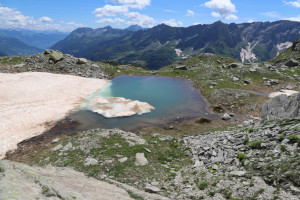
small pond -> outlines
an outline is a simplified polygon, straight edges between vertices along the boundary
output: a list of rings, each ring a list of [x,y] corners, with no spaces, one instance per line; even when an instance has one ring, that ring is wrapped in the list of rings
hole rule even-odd
[[[119,128],[125,130],[134,130],[142,127],[155,126],[162,126],[177,122],[194,119],[201,117],[216,118],[215,116],[208,114],[207,107],[205,100],[198,90],[194,88],[191,82],[185,79],[159,76],[118,76],[110,81],[110,83],[102,90],[92,95],[92,97],[98,96],[105,97],[123,97],[127,99],[136,100],[146,102],[155,107],[151,112],[140,115],[136,115],[129,117],[107,118],[97,113],[87,110],[82,109],[71,113],[68,117],[69,119],[77,121],[81,125],[77,128],[80,130],[85,130],[93,128]]]

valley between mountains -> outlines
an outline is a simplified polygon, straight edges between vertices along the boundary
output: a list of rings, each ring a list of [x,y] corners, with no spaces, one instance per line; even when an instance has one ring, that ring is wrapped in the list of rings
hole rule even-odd
[[[231,58],[218,51],[192,51],[189,58],[174,59],[161,65],[156,69],[148,69],[139,65],[92,61],[71,55],[71,50],[46,50],[42,53],[20,57],[0,57],[0,105],[1,110],[0,136],[1,140],[0,181],[0,199],[232,199],[287,199],[296,200],[300,198],[300,165],[299,161],[300,145],[300,96],[299,92],[300,72],[300,39],[295,37],[290,44],[286,44],[285,40],[269,43],[273,53],[254,60],[253,52],[259,45],[244,46],[244,53],[241,58],[239,48]],[[168,116],[166,123],[147,125],[129,130],[96,128],[80,131],[81,121],[70,118],[73,112],[94,93],[104,88],[109,81],[122,75],[127,76],[162,77],[176,78],[189,80],[193,86],[204,98],[206,111],[203,116],[195,117]],[[234,49],[241,41],[236,36],[241,33],[245,34],[256,26],[262,26],[260,31],[266,31],[283,26],[297,27],[298,24],[281,23],[259,24],[225,25],[219,22],[209,27],[195,27],[205,31],[215,26],[231,31],[228,45],[232,44]],[[140,115],[133,115],[138,118],[152,113],[156,109],[150,105],[142,104],[149,109],[145,113],[142,107],[134,107],[129,110]],[[108,100],[98,99],[100,103],[109,101],[109,105],[96,107],[105,111],[108,106],[115,106],[122,111],[129,100],[120,101],[118,106]],[[169,30],[168,26],[162,25],[155,28],[130,33],[132,37],[136,34],[145,37],[146,31]],[[166,37],[156,45],[160,46],[173,37],[167,34],[159,34]],[[185,30],[171,28],[175,36],[184,32]],[[99,113],[92,112],[85,115],[90,120]],[[180,40],[173,44],[184,46],[188,40]],[[241,63],[240,58],[258,62]],[[81,29],[83,36],[87,30],[93,35],[93,30]],[[116,40],[121,45],[125,41],[120,38]],[[105,55],[105,51],[100,53],[91,56]],[[289,36],[299,36],[299,32]],[[146,51],[142,51],[142,55],[148,55]],[[72,34],[78,36],[78,30]],[[283,47],[289,47],[280,53]],[[219,45],[225,44],[217,40]],[[207,48],[216,49],[208,45]],[[225,45],[221,49],[228,49]],[[79,57],[86,57],[79,53]],[[278,45],[278,50],[273,49]]]

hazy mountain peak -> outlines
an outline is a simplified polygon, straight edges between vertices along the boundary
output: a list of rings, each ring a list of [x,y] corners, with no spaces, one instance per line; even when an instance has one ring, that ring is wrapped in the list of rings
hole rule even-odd
[[[137,31],[145,29],[144,28],[138,25],[132,25],[128,27],[124,30],[135,31]]]

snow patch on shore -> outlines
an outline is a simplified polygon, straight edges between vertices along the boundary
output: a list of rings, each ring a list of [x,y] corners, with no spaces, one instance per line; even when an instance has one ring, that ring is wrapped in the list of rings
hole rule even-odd
[[[39,135],[53,127],[57,121],[61,120],[69,113],[80,106],[82,102],[92,94],[102,89],[108,82],[107,80],[85,78],[68,75],[61,75],[48,73],[34,72],[26,72],[28,73],[8,74],[0,73],[0,159],[2,159],[7,151],[16,149],[18,143],[26,139]]]
[[[288,96],[292,96],[291,95],[299,93],[298,91],[292,90],[280,90],[282,91],[270,93],[269,96],[271,98],[284,94]]]

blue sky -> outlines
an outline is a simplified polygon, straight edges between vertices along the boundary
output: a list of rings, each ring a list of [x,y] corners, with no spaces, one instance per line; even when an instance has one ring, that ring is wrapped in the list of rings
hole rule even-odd
[[[76,28],[85,26],[94,28],[103,27],[109,25],[116,28],[125,28],[132,24],[137,24],[144,27],[151,27],[163,23],[173,26],[181,26],[185,27],[197,24],[209,24],[214,22],[220,20],[226,23],[240,23],[258,21],[273,21],[285,19],[296,21],[300,21],[300,0],[41,0],[0,0],[0,28],[24,29],[39,30],[48,30],[71,31]]]

